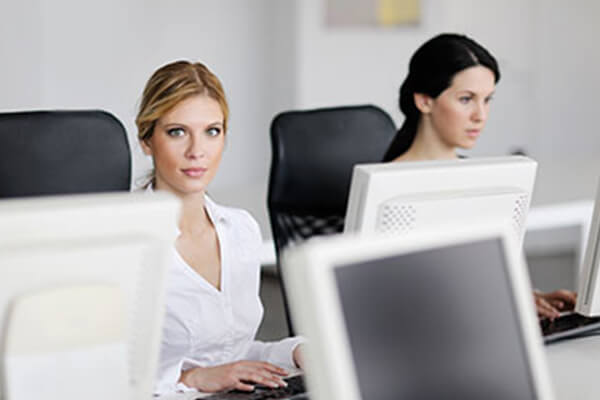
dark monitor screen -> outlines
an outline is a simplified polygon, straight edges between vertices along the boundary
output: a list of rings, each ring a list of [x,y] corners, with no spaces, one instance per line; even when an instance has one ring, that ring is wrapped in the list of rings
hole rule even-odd
[[[335,268],[335,277],[361,395],[364,400],[431,399],[535,399],[535,393],[519,319],[500,239],[492,239],[422,251]]]

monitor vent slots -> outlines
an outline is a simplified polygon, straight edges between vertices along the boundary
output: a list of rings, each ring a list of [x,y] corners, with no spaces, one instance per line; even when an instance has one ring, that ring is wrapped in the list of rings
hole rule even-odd
[[[525,230],[525,221],[527,213],[529,201],[527,194],[523,193],[516,198],[514,207],[513,211],[512,222],[513,227],[519,238],[523,237]]]
[[[379,216],[379,220],[377,223],[376,229],[378,233],[404,233],[412,231],[416,225],[416,209],[413,205],[409,204],[388,203],[383,205]]]

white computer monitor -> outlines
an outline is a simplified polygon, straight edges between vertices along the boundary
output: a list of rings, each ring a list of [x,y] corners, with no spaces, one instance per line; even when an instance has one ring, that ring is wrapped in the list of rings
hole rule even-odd
[[[354,167],[345,222],[345,232],[378,233],[398,234],[447,225],[460,226],[488,218],[506,219],[510,221],[518,238],[522,240],[525,229],[525,220],[529,207],[535,179],[537,164],[534,160],[521,156],[505,156],[507,157],[471,158],[455,160],[425,161],[369,164],[358,165]]]
[[[103,399],[149,399],[152,395],[158,357],[164,309],[164,281],[167,263],[175,237],[179,200],[166,194],[111,193],[0,200],[0,398],[11,400],[38,398],[61,400],[69,398]]]
[[[514,235],[507,226],[474,224],[469,226],[376,237],[350,235],[313,239],[287,251],[282,259],[283,275],[288,292],[294,325],[299,333],[307,337],[306,369],[308,389],[312,400],[405,399],[431,399],[454,398],[466,400],[477,399],[552,399],[553,395],[527,273]]]
[[[578,294],[575,311],[583,315],[593,317],[600,316],[600,217],[600,181],[597,188],[591,224],[585,248],[585,253],[580,276],[578,280]]]

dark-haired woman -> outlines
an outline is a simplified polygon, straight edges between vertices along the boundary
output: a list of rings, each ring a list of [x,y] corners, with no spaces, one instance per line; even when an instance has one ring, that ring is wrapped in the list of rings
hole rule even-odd
[[[471,149],[481,134],[489,114],[491,100],[500,77],[500,72],[496,60],[485,48],[469,37],[457,34],[445,33],[436,36],[424,43],[413,55],[409,64],[409,72],[400,89],[399,107],[405,116],[405,120],[384,157],[384,161],[411,161],[453,159],[458,158],[457,149]],[[559,290],[549,293],[534,292],[538,316],[556,318],[562,310],[571,309],[574,305],[576,297],[575,293],[565,290]]]

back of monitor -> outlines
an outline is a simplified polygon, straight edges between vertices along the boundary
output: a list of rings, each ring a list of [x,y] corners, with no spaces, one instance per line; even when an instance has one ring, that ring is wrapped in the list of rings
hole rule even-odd
[[[66,399],[79,397],[90,388],[94,388],[93,393],[86,398],[125,399],[129,394],[129,373],[127,366],[126,304],[123,298],[123,292],[118,286],[105,284],[87,284],[40,290],[16,297],[7,313],[4,349],[4,377],[6,399],[28,399],[53,397]]]
[[[501,218],[510,221],[518,239],[522,240],[525,230],[525,221],[531,198],[537,166],[536,162],[525,157],[516,156],[453,160],[371,164],[357,165],[354,169],[345,224],[345,232],[376,233],[401,233],[429,229],[438,225],[463,225],[479,221],[483,218]]]
[[[27,371],[26,358],[42,360],[77,360],[78,373],[89,377],[98,371],[93,361],[102,348],[107,349],[103,362],[119,371],[125,366],[125,380],[128,399],[148,399],[152,394],[158,358],[164,307],[164,280],[171,247],[176,235],[176,224],[179,205],[177,200],[165,194],[119,193],[63,196],[6,200],[0,202],[0,342],[2,346],[2,379],[0,388],[4,399],[23,399],[16,378],[40,373],[39,367],[30,362],[31,370]],[[58,384],[70,368],[65,365],[47,370],[45,399],[61,399],[65,389]],[[88,380],[70,380],[70,393],[79,392],[88,399],[102,398],[101,391],[82,384]],[[98,385],[121,387],[124,380],[113,374],[95,377]],[[44,327],[45,332],[20,338],[19,332],[30,326]],[[73,306],[54,310],[46,305],[62,303]],[[95,308],[99,312],[81,313],[84,304]],[[119,362],[118,356],[124,345],[126,358]],[[106,300],[99,303],[92,295],[95,286],[97,296]],[[78,323],[83,327],[79,333],[75,328]],[[92,324],[102,324],[95,332]]]

